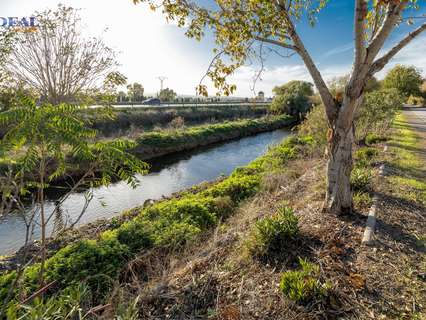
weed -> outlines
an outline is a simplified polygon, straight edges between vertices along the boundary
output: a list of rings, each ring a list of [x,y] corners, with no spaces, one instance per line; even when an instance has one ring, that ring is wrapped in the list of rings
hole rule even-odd
[[[329,285],[320,281],[320,273],[319,266],[300,258],[299,259],[300,270],[289,271],[283,272],[280,283],[280,291],[291,300],[301,303],[307,303],[314,299],[320,299],[327,295],[327,291],[329,290]]]
[[[298,233],[298,219],[294,214],[293,209],[284,206],[279,209],[277,213],[271,217],[264,218],[256,223],[252,232],[250,239],[247,244],[250,253],[254,256],[260,257],[273,256],[279,253],[281,253],[291,240],[295,238]]]
[[[370,147],[362,147],[357,150],[354,155],[355,160],[358,161],[369,163],[378,153],[377,149]]]
[[[350,179],[351,181],[351,185],[354,191],[361,191],[366,192],[370,190],[370,182],[372,178],[372,172],[370,168],[362,167],[357,167],[352,170]]]
[[[385,137],[376,133],[368,133],[366,136],[365,141],[367,145],[373,145],[379,143],[384,142],[388,140],[389,139]]]
[[[372,203],[372,198],[369,193],[360,191],[356,191],[358,192],[354,192],[353,197],[353,201],[355,206],[358,207],[370,207]]]

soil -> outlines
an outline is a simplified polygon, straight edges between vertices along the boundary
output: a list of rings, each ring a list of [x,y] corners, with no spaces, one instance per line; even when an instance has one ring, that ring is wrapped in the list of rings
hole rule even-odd
[[[337,216],[322,212],[323,190],[325,185],[324,162],[321,158],[291,164],[296,172],[306,172],[302,176],[285,174],[275,179],[278,189],[261,193],[243,205],[234,216],[197,242],[198,244],[181,252],[162,256],[148,253],[130,263],[125,273],[126,283],[122,288],[129,296],[140,296],[140,318],[145,319],[352,319],[423,319],[426,315],[426,303],[425,248],[414,236],[426,234],[425,208],[393,198],[386,191],[385,182],[377,182],[375,188],[381,188],[383,193],[378,211],[377,231],[373,246],[361,246],[361,240],[365,225],[368,208],[357,208],[351,215]],[[245,244],[255,221],[275,212],[283,203],[293,208],[299,218],[300,235],[277,255],[269,259],[258,260],[248,255]],[[283,271],[296,269],[299,256],[320,265],[321,278],[330,288],[325,298],[303,304],[292,302],[279,291],[279,281]]]

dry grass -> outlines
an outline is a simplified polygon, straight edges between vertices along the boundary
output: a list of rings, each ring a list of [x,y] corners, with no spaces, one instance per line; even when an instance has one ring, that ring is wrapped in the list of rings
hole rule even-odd
[[[265,190],[241,206],[238,212],[202,238],[193,246],[174,253],[146,254],[133,261],[123,275],[126,285],[121,287],[130,297],[140,296],[139,313],[141,319],[215,319],[220,320],[259,319],[420,319],[425,306],[424,275],[420,270],[425,267],[421,253],[414,248],[414,238],[406,238],[399,228],[415,228],[410,234],[421,234],[426,227],[419,223],[418,214],[413,211],[410,217],[400,204],[384,201],[381,211],[387,215],[379,220],[378,244],[373,248],[362,247],[360,243],[365,224],[366,208],[361,207],[351,216],[334,216],[321,212],[325,180],[322,159],[313,159],[303,163],[298,160],[290,165],[293,169],[284,171],[278,175],[265,177]],[[288,244],[280,257],[269,261],[260,261],[251,257],[245,247],[245,243],[255,222],[263,217],[273,214],[283,202],[294,209],[299,219],[300,234],[296,240]],[[296,269],[298,257],[302,257],[319,265],[322,279],[331,285],[326,297],[301,305],[287,299],[279,292],[279,283],[282,271]],[[376,181],[374,188],[379,187]]]

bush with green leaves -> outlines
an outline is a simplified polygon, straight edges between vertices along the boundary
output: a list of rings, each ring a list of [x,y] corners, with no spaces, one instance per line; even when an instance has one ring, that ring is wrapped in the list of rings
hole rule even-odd
[[[298,117],[301,114],[305,114],[312,106],[310,98],[314,94],[313,90],[313,86],[310,82],[300,81],[294,80],[273,89],[275,96],[270,107],[271,112],[278,114],[283,113]]]
[[[308,135],[312,137],[316,145],[321,146],[325,146],[327,142],[327,136],[326,138],[328,126],[325,111],[324,105],[317,105],[310,110],[307,114],[305,119],[298,127],[299,133],[302,135]]]
[[[426,102],[425,98],[420,96],[416,96],[410,95],[407,101],[407,104],[421,107],[426,106]]]
[[[95,275],[95,271],[103,273],[103,264],[115,270],[117,260],[124,260],[114,258],[113,253],[125,254],[125,248],[120,247],[120,243],[104,243],[95,247],[84,242],[78,242],[82,246],[75,248],[71,245],[68,249],[72,258],[72,263],[64,257],[60,262],[53,258],[47,260],[47,230],[48,224],[59,206],[78,188],[85,185],[91,188],[95,186],[106,185],[117,179],[125,181],[133,187],[137,185],[136,173],[146,173],[148,165],[126,151],[136,146],[132,142],[120,140],[92,142],[97,132],[88,127],[86,120],[80,116],[85,107],[65,104],[56,105],[46,104],[37,105],[31,98],[21,97],[20,104],[0,113],[0,125],[6,129],[0,140],[0,156],[11,160],[0,173],[0,215],[13,213],[24,216],[29,225],[24,238],[31,239],[31,231],[37,224],[41,231],[41,248],[35,257],[40,263],[28,268],[22,273],[23,264],[18,263],[18,271],[5,276],[10,281],[6,282],[12,289],[20,282],[19,277],[23,274],[25,285],[25,290],[34,291],[45,281],[61,279],[67,286],[73,282],[68,280],[76,271],[84,278],[83,271]],[[45,199],[45,191],[56,178],[67,174],[68,170],[77,168],[81,170],[81,178],[74,180],[65,194],[56,202],[54,210],[47,210]],[[8,290],[3,289],[4,280],[1,279],[0,300],[6,304],[11,297]],[[79,218],[59,231],[59,233],[71,228],[78,222]],[[112,260],[107,264],[103,258],[105,256],[111,256]],[[74,162],[68,160],[66,154],[72,155]],[[32,200],[31,208],[27,210],[28,203]],[[81,216],[83,215],[87,206],[83,206]],[[96,270],[90,268],[96,265]],[[71,269],[77,265],[77,270]],[[89,195],[87,202],[91,199]]]
[[[326,296],[330,286],[320,280],[320,271],[319,266],[304,259],[300,258],[299,259],[300,270],[287,271],[282,274],[280,284],[280,290],[285,296],[294,301],[301,303],[307,303],[313,300],[322,298]]]
[[[160,108],[156,107],[136,108],[115,108],[112,111],[114,117],[110,118],[100,117],[95,110],[90,110],[86,111],[87,116],[92,122],[91,127],[99,131],[104,136],[126,135],[135,128],[140,128],[145,131],[149,131],[159,126],[163,128],[169,126],[174,119],[181,118],[186,125],[199,125],[203,123],[229,121],[234,121],[238,119],[258,118],[266,115],[268,110],[268,106],[237,105],[213,106],[181,107],[164,107]]]
[[[372,173],[371,169],[367,167],[356,167],[352,170],[350,180],[351,186],[354,191],[359,191],[368,192],[370,189],[370,184],[373,176]]]
[[[357,140],[369,143],[373,140],[366,141],[373,136],[383,136],[390,127],[396,113],[403,105],[403,99],[396,89],[387,89],[385,90],[373,91],[366,93],[363,104],[358,108],[354,123],[355,127],[355,135]],[[313,108],[306,116],[305,120],[297,127],[301,135],[308,135],[313,137],[315,144],[321,147],[325,146],[327,142],[327,138],[328,124],[326,119],[325,108],[321,104]]]
[[[365,141],[368,134],[373,132],[377,134],[383,134],[389,129],[394,118],[398,110],[402,108],[404,100],[397,89],[385,89],[378,91],[374,91],[366,94],[365,96],[363,105],[359,108],[355,117],[355,121],[356,137],[358,141]]]
[[[370,132],[372,133],[368,133],[365,138],[365,143],[368,145],[373,145],[375,144],[384,142],[388,140],[388,138],[382,134],[374,133],[376,132]]]
[[[400,95],[406,99],[411,95],[416,96],[420,96],[421,92],[420,88],[423,82],[423,78],[420,70],[413,66],[397,65],[392,69],[388,72],[382,84],[385,89],[393,89],[397,90]]]
[[[374,158],[378,153],[377,149],[370,147],[362,147],[355,151],[354,155],[354,159],[357,167],[361,167],[364,166],[369,165]]]
[[[258,257],[262,257],[273,256],[277,254],[282,253],[291,240],[292,240],[297,236],[299,228],[298,227],[298,219],[294,214],[293,209],[283,206],[279,208],[277,213],[270,217],[263,218],[262,220],[257,221],[252,232],[247,244],[249,250],[252,255]]]

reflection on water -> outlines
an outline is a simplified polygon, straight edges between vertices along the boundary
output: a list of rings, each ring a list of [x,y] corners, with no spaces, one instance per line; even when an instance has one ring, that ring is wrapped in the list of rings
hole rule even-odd
[[[194,185],[204,181],[213,180],[221,175],[228,175],[238,166],[245,165],[265,152],[269,145],[277,143],[290,134],[286,130],[277,130],[272,132],[263,133],[238,140],[199,149],[195,151],[166,156],[158,160],[153,160],[151,173],[145,176],[139,176],[140,183],[139,187],[133,189],[124,182],[118,182],[107,187],[101,187],[93,190],[93,198],[79,224],[87,223],[100,218],[105,218],[117,215],[124,210],[143,204],[148,199],[158,199]],[[0,255],[8,254],[18,249],[23,244],[25,233],[25,224],[20,216],[11,215],[0,219]],[[86,192],[72,194],[63,204],[60,212],[54,212],[52,222],[49,228],[49,233],[60,229],[68,217],[72,222],[79,215],[85,203]],[[46,212],[50,213],[54,211],[55,195],[49,192],[50,199],[46,203]],[[39,238],[39,231],[36,227],[33,238]]]

